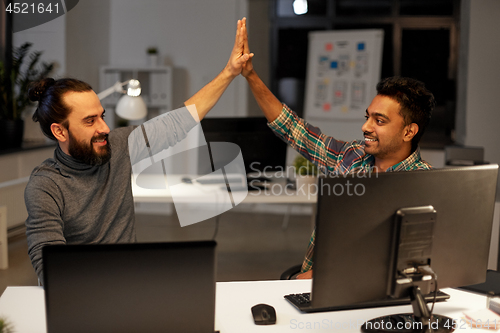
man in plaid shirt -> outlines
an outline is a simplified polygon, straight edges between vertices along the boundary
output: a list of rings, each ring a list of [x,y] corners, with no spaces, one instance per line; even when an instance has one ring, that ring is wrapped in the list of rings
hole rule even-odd
[[[430,119],[435,103],[434,96],[427,90],[422,82],[409,78],[396,77],[386,78],[377,84],[377,94],[366,110],[366,120],[361,129],[365,139],[349,142],[341,141],[321,133],[320,129],[306,122],[278,100],[259,78],[252,65],[250,58],[245,64],[241,74],[247,79],[253,94],[269,123],[269,127],[281,138],[297,151],[318,166],[319,170],[325,174],[343,174],[374,171],[383,172],[421,170],[426,170],[432,167],[421,159],[418,144]],[[315,236],[315,229],[311,236],[309,245],[299,278],[312,278],[313,255]],[[249,53],[247,40],[245,39],[244,53]]]
[[[381,168],[376,165],[378,151],[372,148],[368,142],[379,142],[383,136],[375,134],[371,131],[366,131],[369,126],[369,116],[367,115],[367,121],[362,128],[366,140],[347,142],[337,140],[332,137],[322,134],[320,130],[300,118],[284,104],[283,110],[276,119],[268,124],[275,134],[308,159],[314,162],[323,174],[340,174],[374,172],[385,172],[419,170],[426,170],[432,167],[420,158],[420,149],[414,136],[412,143],[416,146],[407,157],[392,165],[387,164]],[[312,270],[315,236],[315,230],[313,230],[301,271],[303,273]],[[409,81],[421,84],[406,78],[388,78],[377,85],[379,95],[374,100],[379,96],[387,96],[382,94],[387,85]],[[311,273],[300,275],[299,278],[311,277]]]

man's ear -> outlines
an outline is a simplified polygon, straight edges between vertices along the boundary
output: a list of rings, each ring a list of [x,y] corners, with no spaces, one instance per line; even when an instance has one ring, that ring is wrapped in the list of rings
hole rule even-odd
[[[61,124],[56,123],[52,123],[50,129],[51,127],[51,131],[55,138],[60,142],[66,142],[68,139],[68,130]]]
[[[411,141],[416,134],[418,133],[419,127],[416,123],[411,123],[411,124],[405,127],[405,130],[403,140],[406,142]]]

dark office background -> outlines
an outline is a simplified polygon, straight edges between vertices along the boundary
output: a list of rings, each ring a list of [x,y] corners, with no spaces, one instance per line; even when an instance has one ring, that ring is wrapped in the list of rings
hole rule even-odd
[[[412,77],[423,81],[435,95],[437,103],[431,123],[421,143],[422,148],[441,148],[453,142],[453,135],[455,123],[457,74],[460,0],[430,0],[426,1],[408,0],[308,0],[308,12],[303,15],[295,15],[292,8],[293,0],[273,0],[270,4],[270,25],[271,29],[270,44],[270,84],[273,91],[279,96],[279,81],[284,78],[294,78],[305,84],[308,49],[308,35],[309,31],[359,29],[384,29],[383,56],[381,78],[398,75]],[[300,105],[296,106],[295,111],[303,116],[303,97]]]

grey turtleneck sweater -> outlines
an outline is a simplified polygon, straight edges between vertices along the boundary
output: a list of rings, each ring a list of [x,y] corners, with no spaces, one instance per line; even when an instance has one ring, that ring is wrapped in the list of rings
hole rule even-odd
[[[64,153],[59,146],[55,149],[54,157],[46,160],[33,170],[25,191],[25,201],[28,213],[26,222],[28,246],[28,253],[39,279],[43,282],[42,247],[46,245],[59,244],[86,244],[134,242],[136,238],[134,209],[131,185],[131,162],[129,157],[128,138],[134,127],[126,127],[111,131],[108,138],[111,148],[111,160],[102,166],[93,166],[85,164]],[[185,107],[162,115],[145,124],[150,141],[161,140],[165,146],[172,146],[186,136],[188,131],[197,124]],[[156,133],[157,137],[153,139],[149,133]]]

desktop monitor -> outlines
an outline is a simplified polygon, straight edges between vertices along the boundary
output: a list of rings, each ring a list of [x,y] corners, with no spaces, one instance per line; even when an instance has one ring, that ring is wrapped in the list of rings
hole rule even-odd
[[[246,174],[276,171],[284,171],[286,166],[286,158],[287,144],[277,137],[272,130],[268,127],[266,118],[262,117],[233,117],[229,118],[205,118],[201,121],[201,125],[205,138],[208,143],[213,142],[231,142],[236,144],[240,147],[244,162]],[[213,170],[198,170],[200,174],[208,174]],[[199,156],[199,161],[205,161],[207,156]],[[205,150],[200,149],[199,154],[206,154]]]
[[[364,303],[388,298],[394,290],[395,268],[400,262],[396,258],[398,224],[404,222],[397,211],[425,210],[420,217],[425,223],[410,236],[422,236],[420,247],[409,252],[408,262],[418,262],[429,265],[437,275],[439,288],[464,286],[484,282],[486,277],[494,208],[498,169],[498,165],[480,166],[419,171],[361,174],[320,178],[318,184],[319,191],[316,226],[316,244],[315,248],[311,308],[345,309],[365,307]]]

